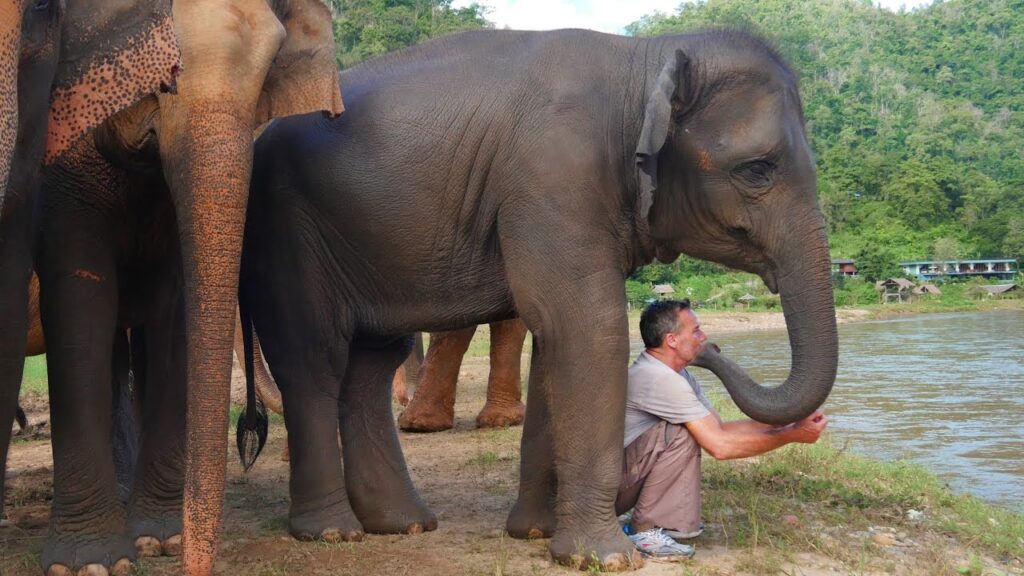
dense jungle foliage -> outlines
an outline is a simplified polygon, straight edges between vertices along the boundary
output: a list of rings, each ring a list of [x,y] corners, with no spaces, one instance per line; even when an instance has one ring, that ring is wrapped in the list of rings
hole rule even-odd
[[[425,40],[464,30],[484,28],[492,26],[484,19],[484,9],[475,4],[462,8],[451,8],[452,0],[329,0],[334,13],[334,31],[337,59],[340,68],[347,68],[367,58],[416,44]]]
[[[677,14],[649,16],[627,27],[628,34],[647,36],[714,26],[738,26],[770,39],[799,73],[806,120],[818,166],[819,197],[828,223],[833,257],[854,258],[862,275],[869,280],[900,274],[899,260],[986,257],[1024,258],[1024,55],[1024,0],[952,0],[901,14],[874,7],[869,0],[711,0],[682,4]],[[491,26],[482,7],[451,8],[451,0],[333,0],[338,60],[343,67],[381,53],[455,31]],[[650,283],[668,283],[709,296],[703,285],[734,286],[738,280],[719,267],[683,258],[673,265],[654,265],[638,270],[627,287],[634,301],[650,296]],[[864,298],[875,296],[864,288]]]

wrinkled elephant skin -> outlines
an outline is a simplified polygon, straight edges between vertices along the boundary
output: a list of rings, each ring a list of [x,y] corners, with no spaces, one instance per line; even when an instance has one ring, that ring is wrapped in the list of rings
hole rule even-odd
[[[77,0],[68,6],[58,0],[46,2],[15,0],[0,3],[0,318],[5,319],[0,324],[0,419],[7,420],[14,414],[26,349],[26,308],[31,262],[32,213],[43,160],[52,161],[60,152],[109,115],[137,100],[142,95],[173,85],[178,56],[173,34],[169,34],[170,2],[136,2],[129,11],[108,1]],[[0,427],[0,463],[6,463],[10,427]],[[144,61],[148,66],[144,75],[137,75],[126,66],[125,55],[130,52],[134,61]],[[83,13],[111,30],[102,35],[83,25]],[[90,99],[80,99],[82,92],[70,88],[87,75]],[[0,486],[0,508],[3,502],[3,490]]]
[[[815,169],[804,127],[795,75],[769,46],[745,33],[725,31],[644,39],[618,37],[577,30],[539,33],[504,31],[471,32],[431,41],[342,72],[349,113],[333,123],[309,116],[276,122],[258,140],[240,291],[283,396],[291,453],[292,533],[363,527],[399,531],[429,518],[409,479],[390,415],[390,378],[403,356],[407,333],[456,329],[519,315],[534,336],[518,498],[506,525],[512,536],[551,535],[551,556],[567,564],[623,569],[641,562],[612,510],[621,471],[626,372],[630,344],[623,280],[653,258],[672,262],[681,252],[757,273],[781,295],[793,351],[791,377],[778,388],[739,388],[737,403],[765,422],[790,422],[810,413],[824,401],[834,381],[837,351],[827,243],[816,197]],[[344,449],[345,469],[336,463],[339,426]]]
[[[182,55],[174,92],[151,96],[104,122],[92,137],[71,141],[47,172],[39,219],[37,269],[40,277],[42,322],[48,342],[55,467],[52,532],[43,552],[43,567],[59,572],[95,564],[108,568],[137,554],[181,554],[185,574],[211,574],[221,523],[227,450],[226,437],[237,276],[254,130],[275,116],[316,111],[341,112],[328,9],[317,0],[276,1],[252,0],[182,0],[174,2],[170,25]],[[144,430],[134,486],[127,508],[119,504],[106,425],[110,417],[111,370],[126,328],[131,328],[132,363],[141,382]],[[74,109],[75,94],[88,94],[97,76],[88,71],[64,93]],[[65,124],[54,125],[49,141],[53,147],[65,143]]]
[[[416,392],[410,404],[398,417],[399,429],[416,432],[435,432],[450,429],[454,426],[454,407],[457,382],[464,355],[475,332],[476,326],[455,331],[431,333],[428,350],[417,383]],[[490,323],[490,366],[486,403],[476,418],[477,428],[505,427],[521,424],[525,415],[525,407],[521,401],[521,357],[526,328],[519,319]]]

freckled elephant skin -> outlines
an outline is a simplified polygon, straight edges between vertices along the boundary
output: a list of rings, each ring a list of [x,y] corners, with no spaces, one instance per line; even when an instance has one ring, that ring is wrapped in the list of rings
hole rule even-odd
[[[529,32],[491,31],[459,34],[391,54],[342,72],[348,114],[333,122],[307,116],[275,122],[257,142],[240,291],[283,395],[292,456],[292,519],[309,520],[309,510],[343,502],[337,487],[344,477],[347,497],[364,527],[378,521],[391,530],[413,525],[419,512],[390,417],[390,380],[379,375],[398,366],[389,349],[412,332],[449,330],[519,316],[534,336],[518,500],[507,522],[513,536],[551,535],[550,554],[561,563],[622,569],[641,561],[615,521],[613,506],[621,470],[628,341],[624,280],[635,267],[653,259],[672,261],[682,252],[758,273],[783,299],[793,350],[793,371],[779,392],[738,388],[739,404],[776,420],[797,419],[819,406],[832,386],[837,352],[827,245],[816,201],[814,165],[803,126],[795,75],[765,43],[739,32],[715,32],[648,39],[623,38],[581,31]],[[354,464],[360,476],[382,478],[404,514],[369,507],[376,486],[350,482]],[[334,463],[339,419],[346,469]],[[360,431],[372,431],[377,441],[371,448]]]
[[[60,91],[63,82],[73,77],[72,67],[93,65],[114,57],[125,48],[123,35],[111,32],[100,39],[74,24],[82,12],[88,12],[92,18],[104,18],[119,30],[132,28],[134,14],[111,11],[109,2],[77,0],[65,11],[65,3],[55,1],[47,3],[16,0],[0,3],[0,247],[0,326],[0,420],[8,420],[15,410],[26,348],[25,311],[17,308],[26,307],[31,263],[32,211],[47,142],[49,107],[52,92]],[[77,117],[89,119],[64,132],[65,143],[70,143],[101,120],[101,116],[111,114],[145,93],[173,83],[173,69],[153,66],[146,79],[121,77],[118,84],[119,96],[78,103],[74,111]],[[0,464],[6,461],[10,427],[0,427]],[[171,52],[169,59],[177,61],[174,47],[165,43],[161,48]],[[140,49],[136,54],[143,58],[149,55]],[[3,501],[3,490],[0,486],[0,507]]]
[[[163,80],[177,92],[151,96],[103,123],[93,135],[77,140],[67,135],[77,129],[77,103],[94,89],[121,78],[166,62],[139,54],[102,61],[99,67],[82,66],[77,80],[56,96],[49,142],[59,151],[47,172],[37,238],[42,320],[48,341],[55,464],[53,529],[43,551],[43,568],[76,570],[92,563],[110,569],[119,559],[136,557],[135,538],[143,552],[182,553],[187,574],[210,574],[219,534],[226,450],[226,424],[234,299],[254,129],[274,116],[320,110],[341,113],[327,9],[317,0],[276,1],[271,8],[264,0],[180,1],[158,23],[174,32],[132,44],[139,51],[175,38],[181,49],[181,74]],[[108,433],[113,335],[132,328],[132,356],[146,428],[131,497],[126,508],[118,502]],[[93,34],[106,23],[86,19],[76,21]],[[145,5],[110,3],[121,16]]]
[[[433,432],[451,429],[454,425],[454,406],[457,381],[463,358],[476,329],[473,327],[455,331],[431,333],[429,346],[417,384],[416,392],[411,402],[398,418],[399,428],[405,431]],[[477,417],[476,422],[478,428],[504,427],[521,424],[525,414],[525,408],[521,401],[520,363],[526,328],[519,319],[490,323],[490,367],[487,391],[487,402]]]

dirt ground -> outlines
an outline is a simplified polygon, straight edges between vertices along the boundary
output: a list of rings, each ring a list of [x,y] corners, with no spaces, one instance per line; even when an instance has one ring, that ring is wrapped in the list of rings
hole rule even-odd
[[[475,430],[474,418],[483,403],[487,376],[486,357],[467,357],[461,373],[454,430],[432,434],[401,434],[401,440],[415,485],[440,521],[435,532],[409,536],[368,535],[363,542],[334,544],[297,542],[287,535],[288,465],[279,458],[286,442],[282,421],[272,422],[269,444],[252,470],[244,475],[233,451],[229,462],[226,518],[217,574],[275,575],[280,574],[338,575],[435,576],[454,574],[483,575],[576,574],[580,573],[551,563],[546,540],[518,541],[503,533],[504,520],[517,494],[520,429]],[[38,561],[47,530],[52,484],[52,457],[48,437],[46,400],[37,398],[26,405],[34,428],[16,437],[9,456],[7,502],[9,526],[0,529],[0,575],[41,574]],[[776,572],[810,576],[838,574],[933,574],[934,559],[922,559],[919,554],[933,554],[936,545],[864,547],[871,553],[891,556],[882,572],[842,563],[835,555],[795,551]],[[705,535],[696,540],[697,556],[682,564],[649,562],[635,574],[656,575],[765,573],[758,568],[757,550],[728,547],[727,527],[711,522]],[[178,574],[179,564],[176,558],[143,559],[137,567],[137,574],[156,575]],[[704,321],[709,330],[725,331],[728,326],[772,322],[762,315],[752,315],[744,321],[739,313],[732,318]],[[954,566],[959,562],[956,542],[949,541],[938,546],[949,551]],[[841,547],[847,537],[858,543],[866,537],[843,534],[841,528],[836,535]],[[486,330],[475,337],[486,338]]]

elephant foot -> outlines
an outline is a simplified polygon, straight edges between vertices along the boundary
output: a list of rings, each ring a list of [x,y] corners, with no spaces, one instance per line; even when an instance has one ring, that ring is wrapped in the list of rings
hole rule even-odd
[[[398,419],[399,428],[404,431],[411,432],[436,432],[451,429],[454,425],[454,414],[453,409],[439,406],[433,406],[416,402],[415,397],[410,406],[401,413]]]
[[[64,536],[57,537],[51,532],[42,554],[42,564],[46,569],[47,576],[62,576],[66,575],[85,576],[128,576],[132,571],[132,563],[135,559],[135,551],[129,539],[122,535]]]
[[[418,495],[413,494],[404,499],[394,498],[389,498],[387,502],[371,501],[375,504],[372,510],[363,510],[359,517],[366,532],[378,534],[418,534],[435,530],[438,524],[437,517],[420,499]]]
[[[126,559],[122,559],[109,569],[101,564],[89,564],[76,571],[60,564],[53,564],[47,570],[47,576],[129,576],[133,571],[132,562]]]
[[[181,540],[182,524],[181,501],[176,501],[167,506],[163,506],[164,510],[158,511],[143,510],[138,504],[130,513],[128,525],[130,534],[133,539],[136,551],[139,557],[169,556],[178,556],[181,552]]]
[[[550,548],[551,557],[557,562],[581,570],[598,569],[604,571],[625,571],[641,568],[644,563],[642,555],[615,522],[603,522],[600,529],[591,525],[587,531],[580,530],[559,529],[551,540]]]
[[[525,406],[520,402],[510,406],[494,404],[488,402],[477,416],[476,421],[477,428],[497,428],[521,425],[525,416]]]
[[[551,537],[555,532],[557,523],[553,511],[549,506],[541,505],[525,505],[521,497],[513,507],[508,516],[506,523],[506,530],[511,537],[519,539],[535,539]]]
[[[138,557],[180,556],[181,552],[181,535],[174,535],[162,541],[151,536],[141,536],[135,539],[135,545]]]
[[[353,513],[347,501],[318,509],[311,508],[312,512],[302,513],[291,513],[289,519],[289,533],[299,541],[354,542],[361,541],[365,534],[365,530]]]

